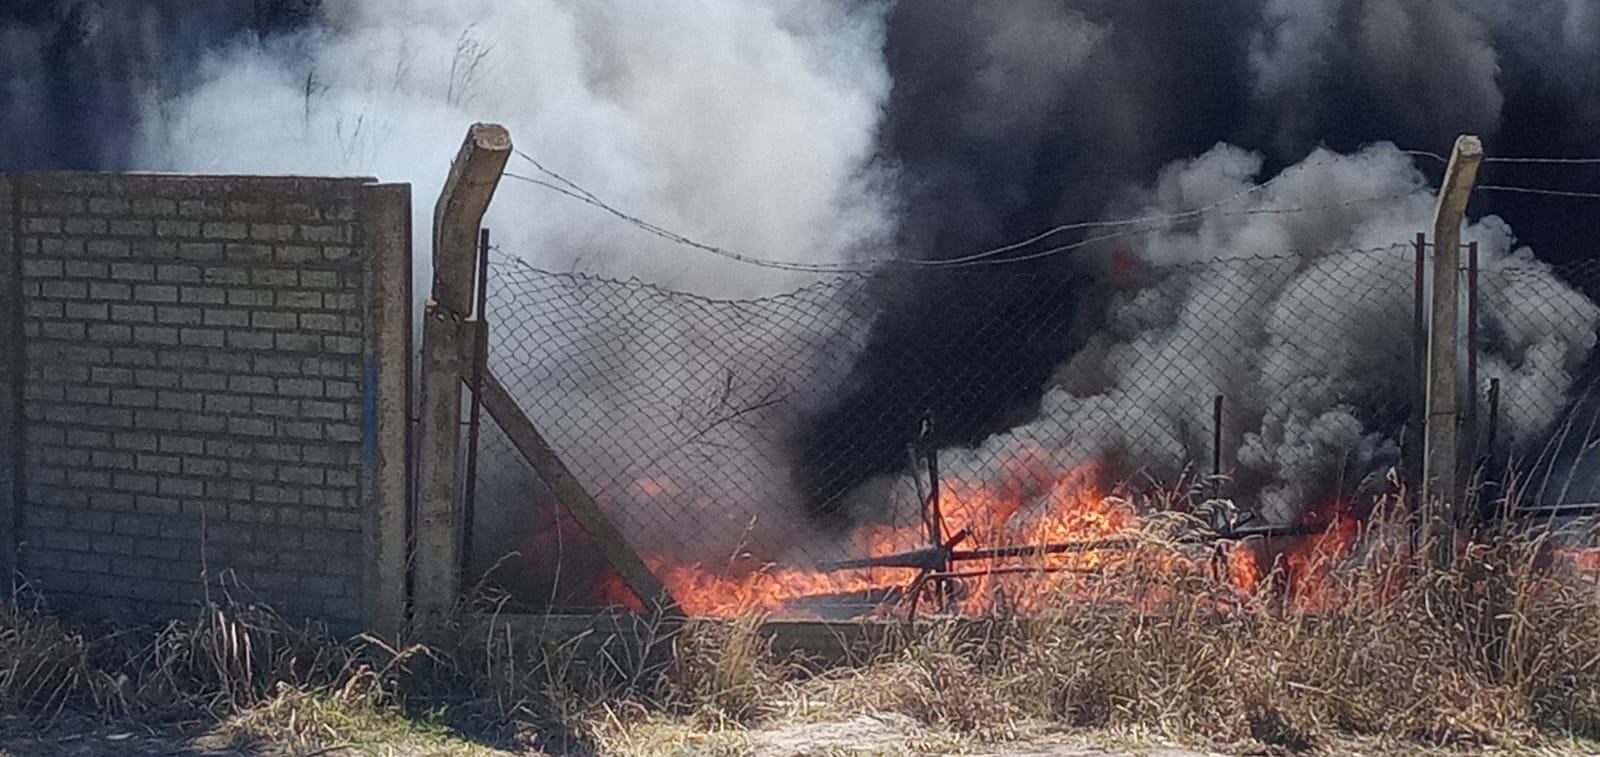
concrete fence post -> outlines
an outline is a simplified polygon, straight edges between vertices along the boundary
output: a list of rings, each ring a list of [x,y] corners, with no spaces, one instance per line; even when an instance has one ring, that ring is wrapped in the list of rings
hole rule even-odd
[[[421,404],[417,434],[417,502],[414,526],[414,619],[424,622],[448,613],[458,598],[460,585],[462,515],[459,466],[462,382],[462,343],[471,337],[465,321],[472,308],[478,231],[513,147],[509,133],[500,125],[475,124],[470,130],[454,162],[435,209],[433,236],[433,284],[424,313],[421,364]]]
[[[1457,140],[1440,190],[1435,216],[1432,309],[1428,355],[1426,446],[1424,456],[1423,503],[1432,513],[1428,520],[1437,551],[1436,560],[1441,563],[1453,562],[1455,536],[1459,522],[1458,511],[1463,507],[1458,472],[1459,436],[1459,296],[1461,228],[1484,153],[1479,138],[1464,134]]]

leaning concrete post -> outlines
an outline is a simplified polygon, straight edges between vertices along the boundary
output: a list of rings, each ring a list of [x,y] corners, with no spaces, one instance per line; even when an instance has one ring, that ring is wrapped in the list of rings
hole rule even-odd
[[[1458,358],[1460,239],[1462,224],[1484,154],[1479,138],[1464,134],[1457,140],[1438,198],[1435,216],[1432,315],[1429,336],[1427,393],[1426,445],[1424,455],[1423,502],[1432,514],[1429,519],[1440,563],[1452,562],[1461,496],[1457,462],[1459,437]]]
[[[511,151],[511,137],[501,125],[474,124],[454,162],[435,209],[433,236],[433,285],[424,313],[420,374],[421,403],[417,433],[417,501],[414,525],[414,618],[423,621],[446,614],[458,598],[461,581],[461,516],[459,455],[461,410],[462,342],[470,337],[464,323],[472,308],[478,232]]]

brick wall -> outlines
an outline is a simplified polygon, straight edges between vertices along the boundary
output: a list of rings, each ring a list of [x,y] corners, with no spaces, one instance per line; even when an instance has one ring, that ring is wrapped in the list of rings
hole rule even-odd
[[[233,585],[291,615],[317,617],[341,628],[373,623],[398,590],[394,513],[403,500],[404,418],[410,307],[392,308],[385,298],[410,304],[406,189],[350,179],[41,174],[11,176],[0,196],[10,209],[6,246],[16,281],[8,306],[18,317],[9,337],[13,472],[9,474],[15,567],[51,604],[139,618],[190,613],[203,591],[202,574]]]

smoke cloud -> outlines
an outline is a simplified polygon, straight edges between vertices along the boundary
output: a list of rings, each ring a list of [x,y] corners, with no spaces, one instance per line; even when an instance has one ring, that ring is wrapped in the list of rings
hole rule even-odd
[[[1104,461],[1119,475],[1143,470],[1166,482],[1210,456],[1213,396],[1227,397],[1223,463],[1240,484],[1239,494],[1275,523],[1294,524],[1306,508],[1383,487],[1386,469],[1397,462],[1412,347],[1410,329],[1413,254],[1403,240],[1430,224],[1436,199],[1421,173],[1391,144],[1344,156],[1319,149],[1266,185],[1258,184],[1262,156],[1222,144],[1195,159],[1170,165],[1144,193],[1139,215],[1171,216],[1224,203],[1217,211],[1172,221],[1137,244],[1139,258],[1152,266],[1150,283],[1114,295],[1101,330],[1061,368],[1044,392],[1037,419],[944,455],[943,470],[960,480],[1018,490],[1043,512],[1050,510],[1054,473]],[[1593,351],[1600,308],[1556,278],[1524,248],[1516,248],[1508,226],[1489,216],[1467,227],[1463,240],[1481,244],[1483,324],[1496,336],[1483,340],[1479,358],[1483,380],[1501,379],[1506,403],[1519,409],[1504,428],[1514,446],[1527,443],[1570,405],[1576,373]],[[1049,461],[1028,469],[1047,474],[1034,481],[1016,481],[1018,460]],[[914,518],[915,502],[901,502],[894,519]]]
[[[203,3],[106,2],[93,0],[15,0],[0,7],[0,134],[0,170],[69,169],[126,169],[133,164],[131,137],[140,124],[142,103],[149,97],[175,96],[192,83],[191,70],[210,45],[239,35],[267,34],[305,20],[310,15],[304,0],[215,0]]]
[[[1600,12],[1587,0],[1261,0],[1182,4],[1158,0],[820,0],[641,2],[634,0],[281,0],[176,6],[65,0],[0,9],[2,166],[361,174],[414,183],[419,232],[425,241],[434,197],[467,125],[480,119],[506,123],[520,146],[632,214],[702,241],[766,257],[827,263],[873,257],[944,258],[998,246],[1057,223],[1188,210],[1261,186],[1229,210],[1337,206],[1310,213],[1218,213],[1141,237],[1131,252],[1151,277],[1139,286],[1107,283],[1093,263],[1104,249],[1017,264],[1029,283],[958,276],[878,277],[868,306],[764,338],[790,347],[824,390],[802,401],[786,448],[754,436],[727,438],[729,454],[690,498],[726,497],[715,482],[756,469],[791,487],[771,500],[773,539],[813,537],[794,510],[827,513],[867,482],[895,479],[920,414],[934,413],[937,443],[953,448],[950,471],[990,477],[998,455],[1039,447],[1066,465],[1109,454],[1129,469],[1170,469],[1204,452],[1211,394],[1231,396],[1224,454],[1242,486],[1278,519],[1393,462],[1406,340],[1410,281],[1397,253],[1330,254],[1406,240],[1432,222],[1428,186],[1442,168],[1391,145],[1444,152],[1457,132],[1479,132],[1495,155],[1600,154]],[[1485,276],[1483,375],[1504,380],[1516,440],[1534,440],[1569,406],[1593,346],[1594,306],[1538,262],[1593,259],[1600,217],[1545,198],[1487,195],[1475,200],[1468,236],[1484,247]],[[545,268],[632,277],[723,298],[772,293],[811,280],[679,249],[570,200],[508,178],[487,220],[505,251]],[[694,324],[627,326],[592,318],[585,344],[626,344],[646,334],[683,345],[674,367],[737,363],[741,354]],[[562,397],[600,417],[620,417],[649,393],[649,363],[622,349],[606,381]],[[953,351],[1005,302],[1048,297],[1070,305],[1029,316],[1070,337],[1040,345],[1021,332],[984,333],[982,351]],[[1592,176],[1491,165],[1484,181],[1592,190]],[[813,346],[870,327],[864,352],[848,356]],[[666,418],[638,434],[653,449],[682,435]],[[1191,264],[1263,254],[1287,257],[1273,266]],[[854,439],[861,454],[822,469],[839,437]],[[621,462],[598,442],[573,453],[586,462]],[[923,364],[909,374],[900,362],[907,344],[923,345]],[[1087,418],[1108,414],[1123,428],[1086,435]],[[731,528],[695,521],[719,545]],[[773,386],[774,376],[742,375],[743,387]],[[1329,301],[1332,283],[1363,296]],[[551,346],[533,361],[573,359]]]
[[[1278,155],[1293,155],[1325,138],[1327,125],[1364,106],[1383,114],[1391,137],[1420,145],[1448,144],[1458,133],[1494,134],[1505,101],[1498,82],[1499,58],[1487,23],[1464,2],[1392,2],[1361,0],[1268,0],[1263,11],[1263,26],[1250,41],[1252,104]]]
[[[881,57],[884,17],[876,3],[712,0],[669,4],[631,2],[350,0],[324,3],[325,26],[265,43],[237,43],[206,62],[197,87],[151,107],[137,151],[143,166],[183,170],[365,174],[415,185],[418,281],[426,281],[432,204],[467,126],[477,119],[505,123],[519,147],[630,213],[701,240],[774,258],[822,263],[846,261],[889,235],[894,213],[889,172],[873,163],[878,118],[891,85]],[[575,342],[532,339],[498,348],[493,362],[501,376],[519,376],[531,366],[595,365],[594,382],[574,386],[546,377],[519,387],[547,435],[564,441],[566,462],[581,470],[647,477],[656,458],[703,434],[690,427],[706,420],[659,393],[663,375],[710,387],[692,402],[716,400],[719,367],[742,362],[712,324],[669,321],[659,313],[610,311],[600,302],[586,313]],[[503,250],[541,268],[644,280],[705,295],[742,298],[791,288],[811,278],[683,251],[577,202],[509,178],[503,181],[486,222]],[[717,430],[724,454],[692,480],[661,483],[686,510],[672,518],[624,520],[639,543],[691,546],[694,557],[726,558],[750,526],[690,503],[739,499],[782,477],[783,451],[758,427]],[[530,491],[507,471],[488,482],[475,525],[481,552],[497,556],[530,526]],[[790,347],[787,378],[738,369],[728,403],[753,401],[742,393],[771,391],[830,363],[814,352],[811,329],[840,327],[825,320],[815,325],[773,323],[759,338]],[[763,505],[762,529],[792,532],[805,524],[796,500],[771,491]],[[630,513],[661,506],[635,486],[600,495]],[[626,446],[590,433],[595,425],[630,429]],[[496,315],[503,335],[516,334],[514,300]],[[538,177],[533,166],[514,156],[508,171]],[[671,358],[649,348],[676,344]],[[785,396],[796,405],[817,399]]]
[[[324,3],[325,26],[263,44],[237,43],[205,62],[196,87],[149,109],[137,148],[139,165],[182,170],[368,174],[415,184],[419,231],[427,231],[433,201],[467,126],[477,119],[505,123],[520,147],[642,218],[718,245],[778,258],[824,262],[843,260],[890,231],[894,208],[882,185],[890,178],[871,164],[877,119],[890,85],[881,61],[882,10],[873,4],[790,2],[752,4],[723,0],[678,4],[537,0],[452,2],[346,0]],[[487,220],[503,248],[542,267],[647,279],[708,294],[745,295],[793,286],[797,277],[687,254],[582,204],[507,179]],[[516,158],[508,170],[529,176],[534,167]]]
[[[1596,63],[1596,13],[1589,3],[1560,0],[1339,0],[1203,3],[1073,0],[1052,3],[954,2],[899,3],[890,16],[886,54],[895,84],[886,115],[883,145],[897,161],[905,204],[896,239],[904,256],[941,257],[998,246],[1054,224],[1125,215],[1142,207],[1135,199],[1166,168],[1225,142],[1260,156],[1259,175],[1270,176],[1322,149],[1348,154],[1382,141],[1444,154],[1459,132],[1477,131],[1494,155],[1600,155],[1600,68]],[[1019,407],[1037,410],[1054,367],[1078,349],[1074,343],[1047,350],[999,335],[993,352],[971,358],[939,353],[948,369],[908,378],[893,366],[898,344],[937,342],[941,336],[974,330],[969,307],[1006,293],[927,276],[921,284],[885,287],[893,316],[880,320],[851,384],[856,387],[801,440],[802,457],[819,459],[830,435],[842,429],[891,452],[855,461],[844,478],[817,464],[801,471],[815,510],[824,511],[850,487],[902,466],[898,453],[925,408],[938,417],[977,416],[980,420],[939,426],[940,442],[968,446],[1013,424]],[[1600,216],[1545,197],[1479,193],[1470,216],[1497,215],[1516,228],[1520,242],[1552,262],[1591,259]],[[1482,182],[1592,191],[1592,175],[1494,164],[1484,169]],[[1041,274],[1064,297],[1102,314],[1075,263],[1063,256],[1015,266]],[[938,393],[936,388],[971,375],[982,376],[989,391]],[[1443,167],[1421,157],[1417,165],[1436,183]],[[987,371],[994,354],[1010,354],[1005,371]],[[1409,239],[1425,222],[1395,238]]]

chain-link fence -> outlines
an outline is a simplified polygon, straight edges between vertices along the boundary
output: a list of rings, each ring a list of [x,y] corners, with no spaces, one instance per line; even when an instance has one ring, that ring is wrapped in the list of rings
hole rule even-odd
[[[1464,443],[1469,445],[1487,483],[1483,497],[1486,508],[1495,509],[1496,499],[1510,498],[1517,511],[1525,515],[1577,514],[1595,510],[1600,500],[1600,395],[1600,351],[1596,348],[1596,330],[1600,325],[1600,261],[1584,261],[1551,267],[1528,260],[1513,260],[1480,273],[1477,364],[1467,368],[1473,386],[1476,412]]]
[[[692,611],[793,606],[809,595],[871,589],[882,579],[871,572],[822,572],[831,562],[915,549],[964,529],[968,547],[997,547],[1115,537],[1131,525],[1144,491],[1164,491],[1215,472],[1224,473],[1226,494],[1267,523],[1293,525],[1325,505],[1369,499],[1391,487],[1413,426],[1418,393],[1416,256],[1410,243],[1375,249],[1313,252],[1153,266],[1114,256],[1097,270],[1015,273],[1003,267],[887,271],[822,279],[800,291],[760,299],[718,300],[627,282],[545,272],[498,251],[491,259],[489,365],[626,540]],[[1582,451],[1553,438],[1563,419],[1584,417],[1580,388],[1593,383],[1597,309],[1584,292],[1594,268],[1556,271],[1530,260],[1486,260],[1478,289],[1477,384],[1497,386],[1497,407],[1482,390],[1471,444],[1484,460],[1541,455],[1570,464]],[[496,427],[487,419],[479,460],[473,567],[529,604],[572,609],[633,602],[620,580]],[[931,538],[925,510],[931,498],[943,510]],[[764,589],[741,578],[764,570]]]

